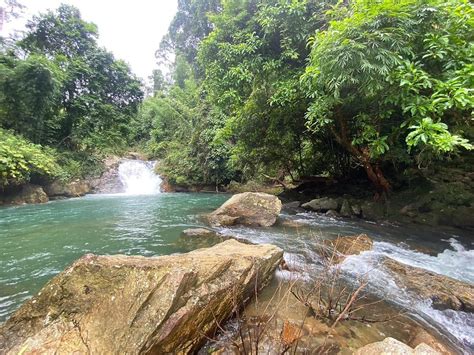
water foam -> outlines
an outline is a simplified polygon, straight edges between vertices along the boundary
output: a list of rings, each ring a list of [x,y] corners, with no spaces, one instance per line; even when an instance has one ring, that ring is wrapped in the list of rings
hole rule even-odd
[[[386,299],[394,302],[420,316],[431,324],[435,325],[440,329],[444,329],[454,336],[465,349],[474,349],[474,315],[466,312],[447,310],[442,311],[434,309],[431,305],[431,301],[422,299],[402,288],[396,284],[390,273],[380,266],[383,258],[389,257],[405,264],[428,270],[466,282],[474,282],[474,272],[472,263],[474,250],[466,250],[455,238],[449,239],[452,249],[447,249],[435,256],[432,256],[408,249],[401,246],[385,242],[374,242],[374,250],[347,257],[342,266],[343,270],[350,274],[359,277],[363,275],[369,279],[369,286],[373,292]]]
[[[154,169],[156,162],[152,161],[130,160],[124,160],[119,166],[118,171],[120,180],[125,188],[125,194],[132,195],[151,195],[161,193],[160,187],[162,183],[162,179],[158,175],[154,173]]]

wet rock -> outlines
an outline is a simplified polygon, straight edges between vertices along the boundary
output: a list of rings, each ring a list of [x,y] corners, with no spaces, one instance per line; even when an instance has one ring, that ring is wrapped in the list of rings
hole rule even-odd
[[[281,210],[282,204],[280,200],[275,196],[263,193],[246,192],[246,193],[237,194],[233,196],[220,207],[209,215],[208,219],[211,225],[216,226],[227,226],[239,224],[251,226],[261,226],[266,227],[274,225]]]
[[[474,286],[433,272],[401,263],[387,257],[383,262],[384,267],[390,271],[396,283],[402,287],[424,299],[431,299],[433,308],[441,310],[448,309],[458,310],[468,312],[474,312]]]
[[[348,255],[356,255],[362,253],[360,252],[371,250],[373,246],[373,243],[370,237],[365,234],[351,236],[339,237],[333,240],[327,240],[323,241],[324,246],[326,247],[323,251],[324,255],[329,258],[333,258],[336,263],[342,262]]]
[[[294,202],[290,202],[283,204],[282,209],[284,211],[288,213],[293,213],[295,214],[304,210],[299,206],[301,206],[301,202],[299,201],[292,201]]]
[[[384,204],[380,202],[374,202],[370,201],[372,202],[366,202],[361,205],[362,213],[363,218],[370,220],[377,220],[385,217],[386,213],[387,206]]]
[[[307,224],[300,220],[298,220],[287,218],[279,218],[278,221],[278,225],[283,227],[292,228],[298,228],[307,227]]]
[[[47,195],[52,198],[63,197],[76,197],[83,196],[91,191],[90,183],[83,181],[78,180],[71,182],[67,183],[59,181],[52,182],[52,183],[44,187],[44,189]]]
[[[35,296],[18,309],[7,322],[0,326],[0,353],[12,354],[29,353],[191,353],[198,349],[207,335],[213,333],[217,325],[230,316],[236,304],[240,304],[252,296],[256,289],[266,284],[282,259],[282,250],[272,245],[246,245],[233,240],[229,240],[209,249],[202,249],[186,254],[149,258],[138,256],[104,256],[86,255],[53,279]]]
[[[187,229],[183,231],[183,235],[187,237],[203,237],[216,236],[217,234],[215,231],[203,228],[190,228],[192,229]]]
[[[361,206],[356,204],[357,205],[351,205],[352,214],[358,217],[361,217],[362,215],[362,210]]]
[[[338,210],[339,204],[338,200],[332,198],[324,197],[322,198],[314,199],[300,206],[302,207],[302,208],[313,211],[318,212],[326,212],[329,210]]]
[[[449,355],[452,353],[434,337],[426,331],[422,329],[420,329],[414,333],[408,344],[410,346],[414,348],[424,343],[441,354],[445,355]]]
[[[202,248],[207,248],[213,246],[231,238],[227,236],[222,235],[214,231],[208,229],[202,228],[185,229],[182,234],[178,239],[176,245],[182,250],[186,251],[190,251]]]
[[[424,343],[418,346],[414,349],[407,345],[391,337],[387,337],[382,341],[369,344],[355,351],[353,355],[379,355],[383,354],[398,355],[430,355],[441,354]]]
[[[324,214],[329,217],[334,218],[340,217],[339,213],[337,211],[333,210],[329,210]]]
[[[348,200],[344,199],[341,206],[340,212],[339,212],[342,217],[351,217],[352,215],[352,209],[350,204]]]
[[[90,180],[90,184],[92,188],[95,193],[119,193],[124,192],[124,187],[119,177],[118,168],[121,162],[121,158],[113,156],[106,158],[104,163],[105,169],[101,176],[99,178]]]
[[[48,195],[44,192],[43,188],[37,185],[27,184],[22,187],[20,191],[9,197],[5,198],[3,202],[7,204],[17,205],[28,204],[45,203],[49,201]]]
[[[438,217],[438,223],[442,225],[464,228],[474,228],[474,206],[468,207],[464,207],[452,208],[447,208],[441,211]]]

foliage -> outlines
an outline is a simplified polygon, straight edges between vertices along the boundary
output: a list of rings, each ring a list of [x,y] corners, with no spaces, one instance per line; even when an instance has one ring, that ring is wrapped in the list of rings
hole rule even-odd
[[[53,177],[59,175],[60,169],[55,158],[54,151],[32,143],[7,131],[0,129],[0,188],[10,185],[17,185],[27,182],[34,176]]]
[[[408,0],[400,1],[386,0],[374,2],[355,0],[346,8],[337,7],[334,11],[335,20],[331,21],[329,28],[318,32],[310,41],[312,48],[309,63],[301,80],[311,101],[306,114],[309,129],[317,133],[329,129],[337,140],[366,170],[370,178],[378,188],[386,191],[389,186],[378,167],[387,157],[395,163],[405,158],[388,154],[391,147],[407,144],[408,152],[430,150],[438,156],[447,152],[456,152],[459,148],[472,149],[466,138],[461,137],[462,126],[470,123],[473,106],[472,83],[473,39],[472,4],[463,0],[452,0],[448,2]]]
[[[122,152],[131,140],[130,133],[130,123],[135,116],[143,96],[140,81],[133,75],[125,62],[115,59],[113,55],[97,45],[98,30],[95,25],[83,20],[78,9],[68,5],[61,5],[57,10],[36,16],[27,24],[27,30],[24,37],[7,50],[0,51],[0,127],[11,131],[36,144],[40,144],[45,147],[54,147],[59,162],[63,167],[58,177],[65,179],[76,177],[83,177],[88,173],[92,173],[101,165],[96,161],[102,154]],[[18,181],[28,181],[28,175],[21,173]],[[42,174],[51,175],[46,169]]]

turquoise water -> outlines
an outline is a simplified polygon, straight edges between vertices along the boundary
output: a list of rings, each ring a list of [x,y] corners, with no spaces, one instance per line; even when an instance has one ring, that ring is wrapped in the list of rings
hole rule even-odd
[[[44,284],[78,258],[86,253],[139,255],[150,256],[183,252],[182,244],[176,242],[184,229],[206,225],[201,217],[219,206],[230,196],[221,194],[167,194],[149,195],[91,195],[83,198],[55,201],[46,204],[0,208],[0,323],[4,320],[27,299],[37,292]],[[380,259],[387,256],[407,264],[423,268],[474,284],[474,246],[471,234],[452,230],[415,226],[401,226],[393,224],[377,224],[355,219],[336,219],[309,213],[286,214],[282,217],[301,223],[298,229],[277,226],[266,228],[233,227],[229,229],[221,228],[221,232],[260,243],[272,243],[285,249],[285,260],[296,273],[296,277],[305,277],[318,272],[319,258],[318,250],[321,240],[343,235],[366,233],[374,240],[374,247],[372,251],[348,258],[342,267],[351,278],[370,269],[369,291],[402,307],[416,318],[435,328],[447,336],[461,349],[474,350],[474,314],[460,312],[435,310],[424,300],[408,295],[391,281],[391,276],[380,268]],[[277,278],[295,277],[279,270]]]
[[[75,260],[86,253],[140,255],[146,256],[170,254],[182,251],[174,243],[184,229],[201,224],[200,215],[211,211],[227,199],[228,195],[206,194],[158,194],[149,196],[103,195],[92,195],[84,198],[56,201],[41,205],[33,205],[0,208],[0,322],[4,321],[21,303],[35,293],[50,279]]]

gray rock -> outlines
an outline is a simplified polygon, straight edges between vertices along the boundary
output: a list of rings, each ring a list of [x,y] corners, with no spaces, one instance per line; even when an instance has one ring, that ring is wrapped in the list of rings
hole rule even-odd
[[[342,204],[339,214],[343,217],[351,217],[352,215],[352,209],[350,204],[348,200],[344,199],[342,203]]]
[[[301,206],[305,209],[317,212],[325,212],[329,210],[338,210],[339,206],[338,200],[332,198],[324,197],[322,198],[314,199],[306,203]]]
[[[340,216],[337,211],[333,210],[329,210],[324,214],[329,217],[334,218],[340,217]]]

